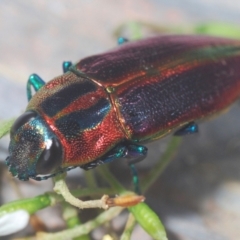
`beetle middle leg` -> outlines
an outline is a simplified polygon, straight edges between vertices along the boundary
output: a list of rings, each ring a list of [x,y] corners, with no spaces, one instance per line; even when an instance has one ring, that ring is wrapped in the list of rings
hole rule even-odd
[[[131,143],[129,143],[128,148],[128,154],[127,159],[128,157],[128,163],[131,171],[132,177],[132,181],[134,186],[134,190],[137,194],[141,194],[140,186],[139,181],[138,173],[136,168],[134,164],[145,159],[146,158],[148,149],[144,146]]]

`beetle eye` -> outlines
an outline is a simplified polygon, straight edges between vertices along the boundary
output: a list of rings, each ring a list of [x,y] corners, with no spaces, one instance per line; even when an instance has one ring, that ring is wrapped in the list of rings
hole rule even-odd
[[[42,153],[41,154],[37,162],[36,167],[36,173],[39,174],[46,174],[53,173],[54,169],[55,170],[61,165],[62,161],[62,148],[59,142],[56,138],[55,138],[48,140],[46,147]]]
[[[12,126],[10,132],[11,136],[16,133],[17,130],[26,123],[33,119],[37,117],[37,113],[33,111],[28,111],[26,112],[17,118],[13,125]]]

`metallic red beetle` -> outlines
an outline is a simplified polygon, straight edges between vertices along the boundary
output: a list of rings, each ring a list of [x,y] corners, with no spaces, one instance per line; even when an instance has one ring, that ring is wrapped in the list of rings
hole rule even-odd
[[[11,130],[11,140],[9,148],[9,157],[5,160],[12,174],[22,180],[32,178],[38,180],[46,179],[60,172],[79,166],[85,169],[89,169],[103,163],[110,162],[119,158],[128,158],[133,162],[146,157],[147,149],[143,144],[162,137],[173,131],[178,135],[196,132],[197,126],[196,121],[212,115],[226,108],[240,96],[240,41],[207,36],[169,35],[125,43],[115,49],[105,53],[85,58],[73,65],[69,62],[64,63],[65,73],[45,84],[43,80],[34,74],[30,76],[27,87],[28,97],[30,101],[24,114],[17,119]],[[32,98],[31,85],[37,92]]]

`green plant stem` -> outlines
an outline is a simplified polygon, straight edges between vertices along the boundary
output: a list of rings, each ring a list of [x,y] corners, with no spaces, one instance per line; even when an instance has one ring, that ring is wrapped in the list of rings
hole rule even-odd
[[[7,203],[0,207],[0,217],[8,213],[16,211],[20,209],[26,210],[30,214],[32,214],[36,212],[41,209],[51,206],[64,201],[63,197],[53,192],[50,192],[31,198],[22,199]],[[78,189],[70,192],[76,197],[97,196],[101,196],[105,194],[112,194],[117,193],[112,189],[107,188],[104,188],[100,189]]]
[[[128,217],[128,219],[124,230],[121,236],[120,240],[131,240],[131,236],[135,225],[136,223],[135,217],[130,213]]]
[[[107,166],[105,165],[103,165],[97,169],[97,171],[106,182],[115,190],[115,194],[117,191],[118,193],[126,191],[124,188],[119,182],[113,175],[109,170]]]
[[[67,203],[63,203],[65,204],[62,204],[63,208],[63,218],[65,221],[68,228],[69,229],[71,229],[81,225],[81,222],[78,215],[78,210],[74,207]],[[76,237],[72,240],[90,240],[89,236],[87,235],[83,235],[79,237]]]
[[[181,138],[179,137],[172,137],[172,138],[169,143],[167,148],[163,155],[156,165],[155,165],[153,170],[145,177],[144,177],[142,185],[142,191],[145,192],[157,179],[165,169],[175,155],[176,151],[179,146],[181,142]]]
[[[33,198],[22,199],[8,203],[0,207],[0,217],[8,213],[16,211],[21,209],[26,210],[29,214],[33,214],[37,211],[46,207],[54,205],[57,201],[58,199],[56,194],[55,198],[51,193],[46,193],[41,195],[40,195]]]
[[[96,180],[94,175],[94,171],[84,171],[84,176],[86,183],[86,184],[88,187],[89,188],[97,188],[97,185]]]
[[[119,215],[123,208],[117,207],[115,207],[103,212],[97,217],[93,220],[72,229],[61,231],[57,233],[47,234],[49,233],[38,233],[37,235],[37,239],[42,240],[62,240],[71,239],[75,237],[77,237],[88,234],[93,230],[103,224],[110,221],[110,220]]]

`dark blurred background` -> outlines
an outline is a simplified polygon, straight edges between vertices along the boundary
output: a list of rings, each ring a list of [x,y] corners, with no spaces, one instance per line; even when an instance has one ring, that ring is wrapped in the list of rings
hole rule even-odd
[[[1,0],[0,5],[0,120],[16,117],[23,112],[27,104],[25,87],[28,76],[35,72],[47,81],[62,73],[61,66],[63,60],[70,60],[74,62],[84,57],[105,51],[117,45],[113,33],[121,24],[135,21],[139,21],[153,24],[168,28],[187,29],[202,23],[222,23],[233,24],[240,27],[240,0],[151,0],[147,1],[139,0],[126,1],[92,0],[87,1],[71,0],[39,1]],[[210,121],[200,125],[200,134],[184,137],[181,147],[175,158],[164,173],[146,194],[146,201],[159,215],[167,229],[170,240],[235,240],[240,239],[239,224],[240,220],[240,108],[238,102],[228,113]],[[19,197],[16,190],[13,186],[3,161],[6,157],[9,139],[6,137],[0,141],[0,204],[6,203]],[[152,162],[156,161],[164,150],[169,137],[149,145],[149,158],[137,166],[141,172],[151,171]],[[24,197],[34,196],[51,189],[53,183],[49,180],[38,183],[33,181],[25,183],[16,181]],[[58,229],[64,226],[57,208],[49,208],[39,212],[39,216],[50,229]],[[133,239],[150,239],[138,226],[133,235]],[[82,173],[78,168],[69,175],[70,182],[78,181]],[[126,170],[126,164],[112,164],[113,173],[118,166],[119,178]],[[22,236],[31,233],[31,229],[27,229],[27,233],[22,232],[17,236]],[[102,235],[95,233],[93,239],[101,239]]]

